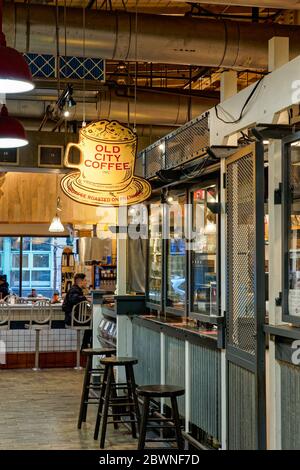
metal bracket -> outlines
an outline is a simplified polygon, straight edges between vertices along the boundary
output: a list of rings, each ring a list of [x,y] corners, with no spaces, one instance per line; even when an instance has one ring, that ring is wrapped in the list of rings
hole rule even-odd
[[[282,306],[282,292],[279,292],[279,294],[277,298],[275,300],[275,304],[277,307]]]
[[[274,194],[274,203],[275,205],[279,205],[282,204],[282,183],[280,182],[277,189],[275,189]]]

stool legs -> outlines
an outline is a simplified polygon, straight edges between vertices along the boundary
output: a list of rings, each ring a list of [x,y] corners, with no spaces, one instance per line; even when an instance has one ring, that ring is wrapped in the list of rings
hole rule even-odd
[[[80,370],[81,370],[80,361],[80,351],[81,347],[80,340],[80,329],[78,329],[76,330],[77,336],[77,342],[76,359],[76,367],[73,369]]]
[[[140,427],[139,437],[138,444],[138,450],[143,450],[145,446],[146,431],[146,427],[148,418],[149,411],[150,399],[149,397],[145,397],[144,399],[142,415]]]
[[[132,365],[130,364],[125,364],[126,383],[115,383],[113,364],[106,364],[104,374],[101,390],[97,416],[94,434],[94,440],[98,439],[100,429],[100,448],[104,448],[107,427],[107,423],[114,424],[114,429],[118,429],[118,423],[127,423],[120,418],[123,416],[129,416],[132,435],[135,439],[137,435],[136,424],[137,423],[139,427],[140,417],[137,397],[136,392],[136,387]],[[125,394],[117,394],[118,389],[123,390]],[[107,421],[109,417],[113,417],[111,421]],[[109,414],[109,409],[111,408],[111,414]]]
[[[134,385],[132,382],[132,377],[130,373],[130,370],[131,366],[125,366],[126,379],[128,386],[128,396],[129,410],[129,414],[131,423],[132,434],[133,438],[136,438],[136,428],[134,420],[134,412],[132,404],[133,405],[134,404],[133,397],[133,393]]]
[[[104,449],[105,438],[106,434],[107,422],[109,407],[109,399],[111,388],[111,384],[113,380],[113,368],[112,366],[108,366],[108,372],[107,383],[104,398],[104,407],[103,411],[102,422],[100,438],[100,448]]]
[[[180,424],[180,420],[178,408],[177,400],[176,396],[171,396],[172,419],[163,418],[161,419],[157,418],[160,422],[173,421],[171,425],[158,425],[156,429],[163,429],[167,427],[171,427],[175,429],[175,433],[177,446],[178,449],[183,450],[184,448],[184,442],[182,436]],[[143,450],[145,447],[147,428],[148,420],[149,418],[150,396],[145,396],[144,399],[142,414],[139,436],[138,445],[138,450]],[[168,439],[161,439],[160,442],[166,441],[167,443]],[[151,425],[150,428],[154,428]],[[153,441],[150,438],[149,441]]]
[[[81,429],[82,422],[86,422],[86,418],[88,403],[87,403],[89,395],[89,390],[90,378],[92,366],[92,356],[88,356],[85,371],[84,380],[83,384],[81,402],[79,415],[78,422],[78,429]]]
[[[176,438],[178,449],[184,450],[184,443],[182,437],[180,425],[180,420],[179,416],[177,400],[176,397],[171,397],[171,401],[173,416],[175,427]]]
[[[34,371],[38,371],[40,370],[39,365],[39,355],[40,337],[40,331],[41,330],[37,329],[35,331],[35,365],[33,369]]]
[[[94,433],[94,439],[97,440],[99,434],[100,422],[102,414],[103,404],[103,399],[105,395],[107,386],[108,371],[108,367],[105,367],[103,379],[100,393],[99,404],[97,412],[97,416],[96,421]]]

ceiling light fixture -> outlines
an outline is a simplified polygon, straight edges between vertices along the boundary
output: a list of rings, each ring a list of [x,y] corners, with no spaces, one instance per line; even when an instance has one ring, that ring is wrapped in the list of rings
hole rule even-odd
[[[57,215],[55,216],[54,216],[48,230],[50,231],[48,232],[53,232],[57,233],[60,232],[64,232],[64,227],[58,215]]]
[[[57,198],[56,213],[52,220],[48,230],[50,232],[58,233],[60,232],[64,232],[64,227],[57,212],[62,210],[60,202],[60,198],[59,197]]]
[[[16,119],[10,116],[9,116],[7,108],[5,105],[2,105],[0,116],[0,148],[15,148],[24,146],[28,144],[28,142],[23,125]]]
[[[6,46],[6,41],[5,36],[2,30],[3,0],[0,0],[0,55],[1,59],[0,64],[0,89],[2,94],[15,93],[20,93],[32,90],[34,87],[31,74],[27,63],[23,55],[14,49]]]

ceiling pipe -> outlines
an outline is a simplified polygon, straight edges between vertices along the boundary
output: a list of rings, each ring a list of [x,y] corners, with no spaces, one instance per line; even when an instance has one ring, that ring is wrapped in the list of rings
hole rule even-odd
[[[140,137],[153,137],[160,138],[170,133],[175,130],[179,126],[168,126],[146,125],[137,125],[136,127],[137,135]],[[26,117],[20,119],[24,127],[28,131],[38,131],[41,123],[42,119],[34,118],[24,118]],[[43,126],[42,131],[46,131],[51,132],[55,124],[55,121],[49,121]],[[78,123],[80,128],[80,121]]]
[[[290,38],[290,53],[292,58],[300,54],[300,27],[287,25],[251,23],[226,20],[212,20],[190,17],[138,14],[137,54],[135,50],[135,14],[126,12],[86,10],[85,52],[87,57],[101,57],[105,59],[154,62],[178,64],[190,64],[208,67],[217,67],[254,70],[267,68],[268,58],[268,40],[275,36],[286,36]],[[15,3],[7,5],[4,11],[4,29],[8,42],[21,51],[25,51],[27,43],[29,52],[56,55],[56,12],[54,7],[42,5],[31,5],[28,11],[27,4]],[[81,56],[83,48],[82,9],[68,7],[66,17],[67,55]],[[65,42],[64,17],[64,8],[59,8],[59,32],[60,50],[64,50]]]
[[[288,9],[295,10],[299,10],[300,6],[299,1],[295,0],[244,0],[246,1],[240,0],[209,0],[209,4],[225,5],[232,6],[252,7],[271,8]],[[182,0],[173,0],[173,2],[182,2]]]
[[[87,99],[85,112],[86,116],[86,120],[90,121],[98,119],[115,119],[125,123],[134,121],[135,111],[136,110],[136,124],[149,125],[154,124],[164,126],[176,126],[184,124],[191,118],[196,117],[206,111],[218,102],[214,99],[192,97],[191,103],[188,96],[157,93],[151,92],[138,92],[137,99],[136,108],[133,99],[129,99],[117,96],[114,91],[110,90],[99,95],[99,99],[89,102]],[[45,114],[49,104],[55,104],[57,97],[33,94],[32,96],[26,96],[26,99],[21,99],[17,96],[13,99],[7,100],[11,115],[17,116],[21,119],[25,117],[42,119]],[[81,121],[83,116],[83,103],[76,98],[77,105],[70,110],[70,121]]]

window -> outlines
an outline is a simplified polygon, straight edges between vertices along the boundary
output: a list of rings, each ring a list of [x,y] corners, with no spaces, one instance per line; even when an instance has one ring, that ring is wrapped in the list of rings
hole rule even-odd
[[[51,238],[45,238],[35,237],[37,238],[32,238],[32,251],[51,251]]]
[[[49,268],[50,264],[49,258],[49,254],[33,254],[33,268]]]
[[[32,279],[32,285],[36,286],[37,285],[49,286],[50,287],[51,274],[50,271],[32,271],[32,276],[31,281]]]
[[[284,168],[283,181],[284,179],[283,188],[284,193],[283,200],[283,214],[284,234],[283,241],[284,245],[283,250],[284,277],[283,298],[283,320],[297,324],[300,324],[300,206],[299,202],[300,198],[300,141],[288,143],[285,147],[285,153],[283,156]]]
[[[67,238],[45,237],[0,237],[0,270],[1,274],[5,274],[9,283],[10,291],[19,295],[26,296],[30,294],[32,287],[36,289],[38,294],[48,297],[52,297],[54,290],[61,290],[61,258],[63,249],[67,244]],[[20,256],[21,246],[23,251],[22,258],[22,266],[21,285],[20,282]]]
[[[12,264],[11,262],[12,268],[20,268],[20,255],[15,253],[13,253],[12,256]],[[28,268],[28,255],[23,255],[22,258],[23,268]]]
[[[192,226],[193,234],[190,247],[191,267],[191,311],[195,313],[210,315],[217,315],[218,311],[217,292],[217,216],[211,210],[214,205],[217,201],[217,189],[215,184],[209,187],[198,189],[192,192],[192,202],[193,206],[192,213]]]

